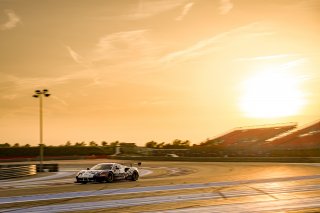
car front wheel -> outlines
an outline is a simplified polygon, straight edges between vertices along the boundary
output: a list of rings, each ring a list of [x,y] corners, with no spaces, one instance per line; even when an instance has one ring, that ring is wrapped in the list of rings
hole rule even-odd
[[[131,180],[134,181],[138,180],[139,176],[139,175],[137,171],[134,171],[131,177]]]

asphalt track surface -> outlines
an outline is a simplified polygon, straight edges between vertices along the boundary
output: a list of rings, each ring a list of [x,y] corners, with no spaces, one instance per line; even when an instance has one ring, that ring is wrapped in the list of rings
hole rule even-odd
[[[73,180],[70,176],[71,171],[66,171],[51,176],[12,181],[12,188],[7,188],[10,182],[0,182],[0,212],[105,212],[178,212],[320,212],[320,167],[315,164],[286,164],[242,163],[238,164],[232,163],[206,163],[202,164],[182,162],[166,162],[166,167],[158,163],[149,162],[147,167],[141,169],[143,174],[140,180],[136,182],[124,182],[108,184],[95,184],[79,185],[65,181]],[[49,193],[43,193],[43,187],[47,187]],[[31,181],[35,184],[21,186]],[[208,177],[203,176],[205,173]],[[32,193],[28,188],[32,189]]]
[[[74,181],[74,177],[73,177],[76,172],[77,171],[65,171],[63,172],[56,172],[49,176],[34,178],[22,180],[14,181],[7,181],[9,180],[4,181],[0,181],[0,188],[24,188],[39,187],[40,185],[44,187],[50,185],[65,184],[70,183]],[[140,169],[140,176],[142,177],[152,173],[152,171],[144,169]]]

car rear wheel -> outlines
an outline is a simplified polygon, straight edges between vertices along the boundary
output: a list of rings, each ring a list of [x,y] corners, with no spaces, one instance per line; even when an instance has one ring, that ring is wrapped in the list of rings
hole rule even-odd
[[[109,172],[111,173],[108,173],[108,175],[106,179],[106,182],[110,183],[114,181],[114,177],[113,173]]]

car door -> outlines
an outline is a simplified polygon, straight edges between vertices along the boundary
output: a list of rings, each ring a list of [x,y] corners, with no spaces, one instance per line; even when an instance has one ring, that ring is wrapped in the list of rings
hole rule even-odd
[[[119,164],[118,163],[119,173],[119,178],[124,179],[126,178],[125,167],[123,165]]]
[[[113,169],[114,175],[116,179],[124,179],[125,177],[124,167],[122,165],[118,164],[114,164],[114,168]]]

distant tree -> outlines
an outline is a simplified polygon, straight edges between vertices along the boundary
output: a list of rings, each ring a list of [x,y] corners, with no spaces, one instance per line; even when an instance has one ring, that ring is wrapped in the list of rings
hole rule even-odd
[[[134,143],[130,143],[122,142],[118,144],[122,147],[136,147],[136,144]]]
[[[15,147],[20,147],[20,144],[18,143],[16,143],[12,146]]]
[[[5,148],[10,147],[12,146],[8,143],[3,143],[5,144],[0,144],[0,147],[7,147]]]
[[[76,142],[74,146],[86,146],[86,144],[83,140],[82,142]]]
[[[24,147],[31,147],[30,144],[25,144]]]
[[[160,142],[162,143],[157,144],[156,148],[164,148],[165,144],[165,142]]]
[[[67,141],[65,145],[66,146],[72,146],[72,143],[69,141]]]
[[[98,146],[98,145],[95,141],[91,141],[90,143],[89,141],[89,146]]]
[[[181,145],[187,148],[190,147],[191,143],[189,140],[185,140],[187,141],[183,141],[182,140]]]
[[[173,145],[169,143],[164,143],[162,147],[164,149],[169,149],[173,148]]]
[[[158,145],[157,142],[153,141],[149,141],[151,142],[147,142],[145,145],[145,147],[150,148],[157,148]]]
[[[116,147],[114,146],[118,146],[120,144],[119,141],[114,141],[116,142],[112,142],[111,141],[110,146]]]
[[[109,144],[105,141],[102,141],[101,144],[101,146],[107,146]]]
[[[190,146],[190,141],[188,140],[184,141],[177,139],[175,139],[172,143],[166,144],[163,145],[163,148],[168,149],[178,149],[189,148]]]
[[[181,140],[177,139],[175,139],[172,143],[172,144],[174,147],[178,147],[181,146],[182,142]]]

